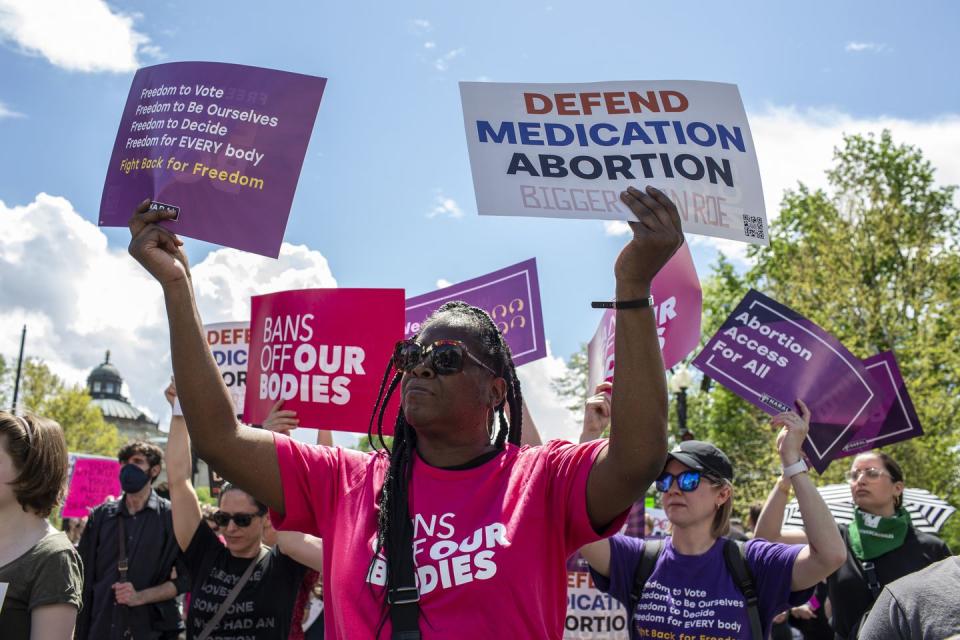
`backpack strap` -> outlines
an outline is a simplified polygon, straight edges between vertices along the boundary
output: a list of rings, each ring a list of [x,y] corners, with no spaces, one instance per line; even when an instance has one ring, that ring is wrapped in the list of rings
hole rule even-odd
[[[654,538],[644,540],[643,545],[642,554],[635,573],[634,582],[630,597],[630,606],[627,613],[628,625],[641,598],[644,587],[647,581],[655,568],[657,560],[662,552],[664,543],[664,538]]]
[[[724,550],[724,557],[727,569],[733,578],[735,584],[745,598],[751,630],[751,637],[755,640],[762,640],[764,636],[759,613],[759,600],[752,576],[745,560],[744,542],[725,539]]]

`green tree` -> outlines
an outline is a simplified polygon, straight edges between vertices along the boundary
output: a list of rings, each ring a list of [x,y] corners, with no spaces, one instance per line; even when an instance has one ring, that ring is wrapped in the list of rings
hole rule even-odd
[[[116,427],[105,421],[99,408],[94,404],[84,388],[78,385],[68,386],[41,361],[36,359],[28,359],[24,361],[21,386],[22,406],[29,411],[56,421],[62,426],[69,451],[73,452],[115,456],[122,443],[122,439]]]
[[[375,441],[379,448],[379,439],[375,436],[373,442],[368,435],[362,435],[354,449],[365,452],[370,452],[374,450],[373,444]],[[392,436],[384,436],[384,442],[388,448],[392,448],[393,440]]]
[[[833,167],[827,171],[828,190],[812,190],[802,184],[784,194],[778,218],[770,226],[770,245],[748,249],[755,266],[740,274],[722,255],[704,282],[703,343],[713,335],[750,286],[799,311],[838,337],[856,356],[864,358],[885,350],[894,350],[926,435],[884,448],[903,466],[908,486],[924,487],[960,507],[960,382],[960,223],[954,203],[956,186],[936,186],[933,167],[915,147],[896,144],[888,131],[880,135],[848,136],[835,152]],[[721,386],[713,383],[708,389],[688,393],[688,423],[695,437],[717,443],[731,458],[737,473],[737,507],[742,516],[751,502],[764,500],[779,471],[774,432],[767,416]],[[954,550],[960,549],[960,516],[953,517],[941,534]],[[841,482],[848,460],[834,462],[817,483]],[[674,405],[671,401],[671,425],[676,424]]]
[[[578,351],[572,354],[568,362],[565,373],[561,376],[554,378],[551,382],[551,386],[556,393],[569,402],[567,408],[578,417],[582,416],[584,406],[587,398],[592,394],[592,390],[587,389],[589,364],[588,355],[588,343],[583,343]]]
[[[924,429],[924,436],[884,448],[904,467],[908,486],[924,487],[960,506],[960,434],[956,426],[960,413],[960,260],[960,220],[954,202],[956,186],[935,186],[933,165],[913,146],[896,144],[888,130],[877,136],[847,136],[834,156],[835,166],[827,172],[829,191],[813,191],[802,185],[784,195],[779,219],[771,227],[769,247],[750,247],[756,265],[746,274],[746,282],[824,326],[861,359],[886,350],[894,350]],[[944,535],[956,550],[960,545],[960,520],[954,518]],[[840,481],[845,464],[837,461],[825,475],[825,481]]]

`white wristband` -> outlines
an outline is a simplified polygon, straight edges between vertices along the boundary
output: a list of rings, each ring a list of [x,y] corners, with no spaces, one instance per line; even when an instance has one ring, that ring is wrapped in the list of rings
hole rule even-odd
[[[782,468],[782,476],[789,479],[794,476],[808,471],[808,467],[806,463],[802,458],[799,461]]]

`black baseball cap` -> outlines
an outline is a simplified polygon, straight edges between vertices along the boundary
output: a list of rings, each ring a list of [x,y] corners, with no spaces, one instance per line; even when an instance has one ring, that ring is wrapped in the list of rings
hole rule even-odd
[[[688,467],[732,482],[734,476],[732,464],[727,456],[718,448],[708,442],[689,440],[681,443],[668,453],[667,461],[674,459]]]

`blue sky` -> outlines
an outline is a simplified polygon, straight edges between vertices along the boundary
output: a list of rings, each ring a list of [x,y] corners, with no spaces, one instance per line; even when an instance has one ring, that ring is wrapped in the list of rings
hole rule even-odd
[[[592,335],[600,316],[588,304],[612,292],[612,263],[624,240],[601,222],[477,217],[457,85],[458,80],[553,82],[662,79],[709,80],[737,83],[747,108],[761,160],[769,216],[774,214],[783,188],[799,178],[817,183],[842,132],[892,127],[899,140],[921,145],[954,183],[960,173],[945,140],[957,135],[960,89],[951,66],[960,56],[955,30],[960,21],[960,5],[948,2],[666,3],[632,2],[536,2],[279,3],[111,2],[76,0],[60,11],[48,0],[0,0],[0,214],[32,204],[41,192],[63,197],[81,218],[95,222],[106,168],[134,67],[168,61],[207,60],[265,66],[329,78],[303,169],[285,239],[323,255],[340,287],[404,287],[412,296],[433,289],[440,279],[457,282],[533,256],[538,259],[547,336],[555,354],[565,358]],[[12,303],[54,319],[37,340],[70,341],[58,333],[55,311],[44,310],[65,292]],[[742,245],[691,239],[701,277],[720,250],[742,257]],[[192,263],[201,263],[216,246],[187,241]],[[126,247],[126,230],[104,230],[111,252]],[[0,261],[0,280],[21,274],[10,257]],[[107,296],[102,305],[121,305],[114,294],[93,288],[83,295]],[[81,371],[80,361],[64,362],[64,371]],[[9,353],[13,340],[1,339],[0,352]],[[119,70],[76,70],[81,65]]]

